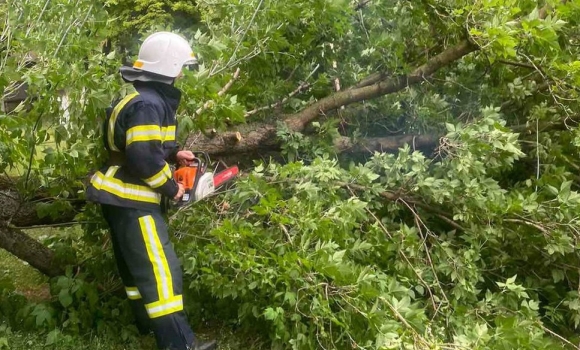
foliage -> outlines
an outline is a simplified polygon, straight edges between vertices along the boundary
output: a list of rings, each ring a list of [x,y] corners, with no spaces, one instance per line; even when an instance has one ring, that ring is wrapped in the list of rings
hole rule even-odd
[[[75,261],[77,267],[50,281],[51,301],[34,303],[19,295],[10,279],[0,278],[0,349],[6,345],[10,331],[47,331],[47,340],[62,347],[88,331],[107,337],[110,333],[131,344],[135,337],[130,314],[119,289],[106,228],[95,205],[83,203],[83,179],[103,158],[99,131],[105,107],[129,89],[119,80],[118,67],[135,59],[138,40],[151,31],[175,29],[189,38],[201,60],[199,72],[189,72],[176,84],[184,93],[179,113],[181,142],[194,130],[237,128],[251,130],[254,120],[274,125],[287,163],[260,162],[225,195],[170,215],[188,282],[189,310],[197,322],[213,316],[267,336],[275,349],[353,348],[376,349],[424,348],[527,349],[561,348],[579,343],[580,307],[577,240],[580,198],[577,155],[580,133],[569,129],[578,107],[578,30],[580,7],[576,1],[549,0],[541,3],[529,0],[451,1],[342,1],[320,0],[298,1],[140,1],[25,1],[1,2],[0,87],[4,99],[25,82],[29,97],[13,111],[0,113],[0,172],[18,176],[17,190],[24,199],[50,198],[37,204],[39,216],[57,216],[76,207],[81,230],[66,230],[43,239],[62,261]],[[292,131],[281,119],[334,92],[338,81],[344,90],[375,74],[393,78],[403,77],[463,40],[474,42],[479,50],[439,70],[431,79],[388,95],[324,114],[303,133]],[[424,154],[405,146],[396,154],[375,153],[367,159],[335,155],[333,140],[342,135],[354,139],[425,134],[443,135],[435,154]],[[228,85],[238,67],[240,77]]]
[[[77,2],[77,6],[50,6],[44,2],[9,2],[3,29],[6,40],[2,44],[9,48],[3,53],[1,85],[4,97],[10,95],[22,84],[26,84],[28,99],[9,114],[0,117],[0,143],[11,146],[2,152],[0,170],[21,175],[20,189],[25,196],[32,196],[35,189],[41,186],[51,195],[61,200],[53,204],[58,211],[71,207],[69,199],[77,197],[72,188],[77,188],[93,165],[100,152],[96,139],[104,111],[119,84],[111,73],[117,62],[99,53],[99,39],[104,29],[100,23],[105,17],[99,6],[89,2]],[[64,98],[68,99],[68,106],[64,104]]]
[[[480,349],[533,349],[561,347],[558,340],[544,334],[545,323],[572,330],[576,311],[561,304],[562,292],[578,278],[574,269],[555,273],[555,266],[577,266],[579,256],[574,248],[575,224],[569,221],[579,209],[578,193],[567,188],[552,189],[548,186],[537,192],[531,186],[514,189],[503,189],[494,176],[510,168],[522,156],[515,135],[505,130],[495,108],[482,111],[481,120],[475,124],[450,129],[446,151],[450,155],[439,161],[430,160],[408,148],[395,155],[376,154],[366,163],[342,169],[330,157],[317,158],[309,166],[300,162],[256,168],[226,199],[228,209],[215,216],[212,228],[194,236],[182,238],[184,247],[198,247],[184,251],[184,266],[194,290],[209,292],[215,298],[229,300],[241,324],[266,324],[275,348],[341,348],[356,347],[369,349],[442,348],[447,344]],[[176,230],[207,225],[204,217],[185,212],[177,220]],[[558,209],[548,205],[543,197],[568,197]],[[522,246],[534,241],[532,249]]]

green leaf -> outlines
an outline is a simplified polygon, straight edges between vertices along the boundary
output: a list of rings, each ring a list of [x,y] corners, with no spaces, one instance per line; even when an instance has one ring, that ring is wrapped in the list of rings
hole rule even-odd
[[[276,310],[270,307],[266,309],[263,314],[266,319],[269,320],[275,320],[279,317],[281,308],[276,308]]]
[[[556,283],[557,283],[564,280],[565,279],[565,275],[564,271],[557,269],[552,269],[551,274],[552,274],[552,278],[555,284]]]
[[[333,254],[332,257],[331,261],[338,262],[342,262],[345,254],[346,252],[346,250],[340,250],[342,251],[338,251]]]
[[[66,308],[72,304],[73,300],[72,296],[67,289],[64,289],[59,292],[58,299],[62,306]]]

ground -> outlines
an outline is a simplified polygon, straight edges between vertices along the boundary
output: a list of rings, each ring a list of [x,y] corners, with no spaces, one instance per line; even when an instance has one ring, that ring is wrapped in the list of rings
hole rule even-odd
[[[101,350],[152,350],[156,349],[153,336],[143,337],[137,340],[124,343],[93,334],[76,335],[72,336],[54,332],[52,337],[44,333],[32,333],[12,332],[7,326],[0,323],[0,350],[8,349],[12,350],[27,349],[47,349],[70,350],[82,349]],[[38,302],[49,299],[50,295],[46,278],[36,270],[0,248],[0,277],[10,276],[19,293],[26,296],[29,300]],[[218,339],[219,345],[218,350],[246,350],[259,348],[257,341],[249,340],[240,334],[236,334],[228,327],[216,325],[197,331],[197,336],[202,339],[214,338]]]

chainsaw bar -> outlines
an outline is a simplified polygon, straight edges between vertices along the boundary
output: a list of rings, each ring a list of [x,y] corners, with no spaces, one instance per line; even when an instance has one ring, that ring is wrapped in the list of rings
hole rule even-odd
[[[214,175],[213,180],[215,189],[219,187],[223,184],[231,180],[237,176],[239,172],[239,170],[237,166],[232,166]]]

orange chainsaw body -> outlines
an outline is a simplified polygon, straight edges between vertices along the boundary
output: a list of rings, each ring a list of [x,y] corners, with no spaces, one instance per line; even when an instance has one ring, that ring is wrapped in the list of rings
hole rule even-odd
[[[189,191],[193,189],[195,185],[198,168],[196,164],[193,166],[184,166],[177,169],[174,173],[174,177],[175,181],[183,185],[185,191]]]

